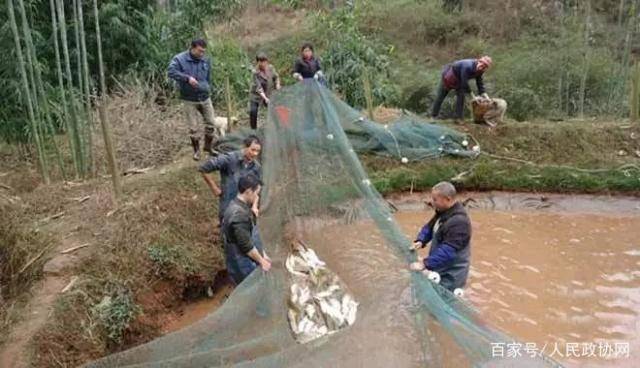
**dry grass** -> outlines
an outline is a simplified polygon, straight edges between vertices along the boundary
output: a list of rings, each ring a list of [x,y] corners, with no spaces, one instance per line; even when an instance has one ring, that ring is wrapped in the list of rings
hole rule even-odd
[[[33,218],[27,206],[20,203],[15,205],[9,204],[0,204],[0,264],[0,330],[7,331],[20,317],[19,309],[33,284],[42,277],[42,268],[47,259],[46,251],[50,243],[49,237],[31,228]],[[5,333],[0,338],[0,343],[7,337]]]
[[[65,295],[59,300],[54,314],[46,326],[35,338],[36,367],[75,366],[104,355],[148,341],[159,335],[160,329],[184,302],[186,290],[210,284],[223,262],[218,241],[219,237],[214,225],[216,202],[207,190],[191,163],[184,160],[162,171],[157,170],[127,179],[125,200],[117,211],[107,218],[109,203],[97,201],[89,212],[88,231],[95,233],[96,251],[92,257],[77,267],[73,272],[81,278],[74,291]],[[132,295],[136,305],[141,311],[123,331],[122,340],[118,342],[110,340],[92,309],[106,296],[111,296],[123,290]],[[176,250],[162,261],[163,272],[158,272],[158,260],[151,257],[152,249],[169,248]]]
[[[390,123],[398,119],[402,114],[402,110],[397,108],[391,108],[383,106],[379,106],[374,109],[373,113],[374,117],[374,121],[385,124]]]
[[[26,147],[11,146],[0,144],[0,204],[11,202],[7,197],[18,195],[22,192],[28,192],[36,188],[39,184],[40,180],[40,176],[35,167],[31,162],[33,157]]]
[[[305,27],[304,22],[308,11],[304,9],[296,10],[266,4],[264,5],[257,5],[247,6],[242,14],[231,22],[218,24],[214,26],[211,34],[223,34],[230,33],[239,40],[242,46],[253,51],[261,46],[298,33],[300,29]],[[264,16],[267,12],[269,16]]]
[[[188,145],[188,127],[183,115],[181,107],[178,101],[172,101],[168,104],[163,96],[143,83],[138,81],[131,85],[121,86],[116,92],[112,94],[108,102],[107,110],[114,137],[119,168],[123,172],[130,169],[156,166],[171,162],[182,148]],[[97,169],[102,173],[106,173],[106,161],[101,129],[97,124],[94,135]]]

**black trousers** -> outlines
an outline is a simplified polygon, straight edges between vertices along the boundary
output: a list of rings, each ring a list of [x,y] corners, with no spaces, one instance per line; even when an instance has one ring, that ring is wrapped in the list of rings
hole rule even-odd
[[[441,81],[438,89],[436,98],[433,105],[431,115],[434,119],[438,117],[441,107],[450,90],[446,89],[442,81]],[[456,108],[455,119],[463,119],[463,114],[465,95],[463,89],[458,89],[460,90],[455,90],[456,96]]]
[[[250,104],[249,115],[250,119],[250,123],[251,129],[257,130],[258,111],[261,104],[261,102],[251,101]]]

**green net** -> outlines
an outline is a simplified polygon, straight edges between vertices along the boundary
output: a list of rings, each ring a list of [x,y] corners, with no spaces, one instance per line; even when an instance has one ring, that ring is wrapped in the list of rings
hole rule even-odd
[[[416,257],[408,250],[409,240],[394,221],[392,211],[368,179],[348,138],[355,131],[370,131],[360,141],[364,146],[387,145],[386,132],[373,127],[326,89],[311,80],[285,89],[272,98],[266,129],[263,158],[264,180],[259,227],[264,246],[273,260],[273,268],[266,273],[258,269],[236,288],[221,308],[191,326],[130,350],[90,363],[88,367],[372,367],[458,367],[475,366],[498,367],[542,367],[559,365],[545,356],[493,357],[492,343],[514,343],[512,338],[482,322],[475,311],[453,294],[428,280],[423,274],[407,272],[407,264]],[[304,240],[345,284],[359,304],[355,323],[334,334],[303,344],[296,342],[287,320],[287,309],[291,279],[284,266],[293,238]],[[436,143],[435,149],[413,146],[427,157],[434,155],[442,143]],[[412,151],[399,143],[401,155],[409,155]],[[448,132],[452,146],[457,141],[458,135]],[[399,133],[398,142],[409,137]],[[433,142],[443,142],[438,135]],[[402,126],[413,126],[413,121]]]
[[[335,97],[333,101],[336,114],[341,117],[340,123],[352,147],[356,152],[366,154],[373,154],[401,159],[405,158],[407,162],[440,157],[446,155],[465,157],[476,157],[479,153],[477,142],[472,144],[466,135],[455,130],[439,125],[431,124],[416,116],[405,114],[389,124],[380,124],[369,120],[358,111]],[[241,148],[243,139],[249,134],[254,134],[254,130],[242,129],[229,134],[218,141],[215,148],[222,153]],[[264,128],[258,130],[259,136],[264,136]]]

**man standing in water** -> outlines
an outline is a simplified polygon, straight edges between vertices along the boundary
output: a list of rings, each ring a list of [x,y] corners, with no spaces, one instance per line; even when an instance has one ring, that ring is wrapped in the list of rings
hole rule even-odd
[[[424,246],[431,241],[431,247],[427,257],[410,265],[411,270],[418,271],[433,271],[438,273],[441,278],[440,285],[451,291],[465,286],[468,275],[470,260],[471,223],[463,205],[456,200],[456,189],[450,182],[440,182],[433,187],[431,194],[436,213],[421,230],[412,246],[413,251]]]
[[[479,95],[484,95],[487,99],[483,79],[483,74],[492,66],[492,59],[488,56],[483,56],[478,59],[469,59],[459,60],[445,66],[442,72],[442,75],[436,98],[433,105],[431,115],[434,119],[438,117],[442,103],[448,94],[450,90],[455,90],[457,98],[456,103],[456,113],[455,118],[458,122],[463,120],[463,113],[465,94],[471,92],[469,85],[469,79],[475,79]]]
[[[220,197],[219,208],[219,218],[221,223],[226,209],[229,204],[236,196],[238,192],[238,183],[240,178],[249,174],[254,174],[260,181],[262,177],[261,166],[257,159],[261,151],[261,143],[258,137],[254,135],[249,135],[244,141],[244,149],[220,155],[210,159],[200,166],[199,170],[208,186],[216,197]],[[221,177],[221,189],[216,183],[208,174],[219,170]],[[258,201],[253,202],[253,210],[256,215],[258,214]]]
[[[239,178],[237,187],[238,195],[231,202],[226,209],[223,216],[222,229],[226,266],[230,276],[236,284],[240,284],[259,265],[265,272],[271,268],[271,262],[264,252],[260,245],[252,240],[252,235],[254,231],[256,217],[252,209],[258,203],[261,186],[261,182],[255,175],[249,174]]]
[[[213,141],[217,138],[214,122],[214,111],[210,97],[210,79],[211,63],[209,59],[205,58],[206,42],[202,39],[196,39],[191,42],[190,49],[174,56],[168,68],[168,76],[177,82],[184,105],[184,112],[188,122],[190,138],[193,149],[193,159],[197,161],[200,157],[200,148],[198,114],[202,118],[204,125],[204,151],[211,154]]]

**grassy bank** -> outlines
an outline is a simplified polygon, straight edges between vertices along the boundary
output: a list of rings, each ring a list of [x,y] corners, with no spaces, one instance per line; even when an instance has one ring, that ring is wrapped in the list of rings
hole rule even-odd
[[[498,190],[596,193],[640,193],[640,125],[636,124],[588,121],[507,123],[492,131],[482,126],[468,125],[464,128],[480,143],[483,153],[477,159],[464,159],[452,158],[401,165],[395,160],[376,157],[364,157],[363,161],[378,190],[383,193],[413,190],[425,190],[441,180],[453,180],[460,188],[470,190]]]

